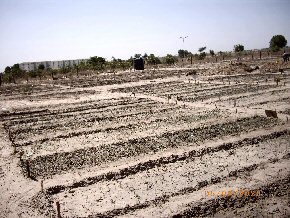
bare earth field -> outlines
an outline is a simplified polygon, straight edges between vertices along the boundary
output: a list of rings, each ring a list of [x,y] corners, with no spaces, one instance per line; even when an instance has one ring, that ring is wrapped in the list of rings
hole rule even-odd
[[[279,72],[269,60],[260,60],[246,63],[260,68],[251,72],[244,70],[245,66],[228,62],[194,65],[190,68],[147,70],[143,72],[121,72],[114,74],[100,74],[87,77],[53,80],[44,80],[27,84],[7,85],[0,86],[0,217],[58,217],[58,210],[62,217],[290,217],[290,69],[284,66],[283,73]],[[264,110],[276,110],[278,118],[267,117]],[[196,80],[186,74],[196,68],[198,75]],[[280,83],[274,82],[279,77]]]

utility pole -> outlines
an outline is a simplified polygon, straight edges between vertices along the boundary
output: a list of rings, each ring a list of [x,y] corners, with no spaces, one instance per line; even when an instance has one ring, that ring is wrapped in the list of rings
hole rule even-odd
[[[184,44],[184,40],[189,37],[187,36],[183,37],[180,37],[183,41]]]
[[[182,36],[178,38],[182,39],[183,43],[183,48],[184,46],[184,42],[187,37],[188,39],[188,36],[182,37],[184,36]],[[183,60],[185,57],[185,50],[182,51],[184,51],[183,56]]]

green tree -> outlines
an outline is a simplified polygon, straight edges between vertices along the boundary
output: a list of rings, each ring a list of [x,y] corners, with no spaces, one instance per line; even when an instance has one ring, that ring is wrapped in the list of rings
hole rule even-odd
[[[79,66],[75,64],[73,64],[73,68],[76,72],[78,78],[79,76]]]
[[[12,82],[12,78],[11,67],[7,66],[4,71],[4,77],[3,75],[4,80],[7,80],[10,84]]]
[[[57,75],[59,71],[57,69],[53,69],[49,68],[47,70],[48,72],[51,76],[53,80],[56,80],[58,78],[54,76]]]
[[[169,54],[166,55],[164,60],[166,64],[170,65],[176,63],[177,61],[177,60],[173,55]]]
[[[237,60],[240,60],[240,56],[241,52],[245,51],[244,50],[244,46],[240,44],[236,44],[238,45],[234,45],[234,50],[236,54],[237,52]]]
[[[52,79],[54,79],[54,73],[53,68],[52,70],[49,66],[46,70],[47,73],[51,75]]]
[[[88,62],[89,68],[93,70],[104,70],[105,68],[106,62],[105,58],[96,56],[92,57],[88,60]]]
[[[190,54],[191,56],[191,52],[188,52],[190,51],[180,49],[179,51],[178,49],[178,55],[180,58],[184,58],[189,56]]]
[[[200,52],[200,53],[206,50],[206,47],[202,47],[197,50]]]
[[[206,57],[206,52],[205,54],[206,47],[202,47],[198,49],[198,53],[199,51],[200,53],[201,54],[197,55],[197,59],[202,60]]]
[[[35,78],[39,75],[38,70],[32,70],[28,72],[29,77]]]
[[[124,60],[118,59],[119,65],[122,69],[122,70],[126,70],[126,69],[130,68],[130,67],[132,64],[132,60],[128,59],[130,60]]]
[[[225,53],[221,51],[220,52],[219,50],[218,55],[222,57],[223,61],[225,57]]]
[[[134,58],[139,58],[143,55],[140,54],[136,54],[135,53]]]
[[[205,52],[201,52],[198,56],[198,59],[201,60],[205,59],[206,55],[206,53]]]
[[[40,78],[41,78],[45,68],[44,64],[40,64],[38,67],[37,74],[39,77]]]
[[[244,46],[240,44],[236,44],[238,45],[234,45],[234,50],[236,53],[240,53],[240,52],[244,51]]]
[[[282,35],[276,35],[272,37],[270,41],[270,49],[275,52],[278,51],[287,45],[287,41],[285,37]]]
[[[10,74],[11,72],[11,67],[7,66],[4,71],[5,74]]]
[[[44,70],[45,68],[44,64],[40,64],[38,67],[39,70]]]
[[[118,66],[118,62],[116,58],[114,57],[112,57],[112,59],[110,63],[109,64],[110,68],[112,72],[116,72],[114,71],[116,70]]]
[[[20,69],[20,65],[18,64],[14,64],[11,68],[11,73],[13,82],[16,83],[16,79],[15,81],[16,78],[20,78],[22,77],[24,72]]]
[[[88,66],[87,66],[86,62],[82,61],[78,64],[78,67],[80,71],[84,71],[87,70]]]
[[[130,65],[129,66],[130,69],[133,68],[133,59],[135,59],[131,56],[126,62]]]
[[[161,64],[161,62],[159,58],[157,56],[156,58],[154,54],[150,54],[147,59],[148,64],[151,65]]]

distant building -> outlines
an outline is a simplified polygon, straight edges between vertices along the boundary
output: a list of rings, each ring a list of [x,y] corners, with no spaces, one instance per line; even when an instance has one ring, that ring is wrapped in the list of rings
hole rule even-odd
[[[27,71],[32,71],[38,69],[38,66],[42,64],[44,65],[45,69],[49,69],[47,68],[54,69],[60,69],[66,67],[72,67],[81,63],[81,62],[85,62],[89,59],[78,59],[74,60],[69,60],[51,61],[33,62],[27,62],[21,63],[19,64],[20,68],[21,69]]]

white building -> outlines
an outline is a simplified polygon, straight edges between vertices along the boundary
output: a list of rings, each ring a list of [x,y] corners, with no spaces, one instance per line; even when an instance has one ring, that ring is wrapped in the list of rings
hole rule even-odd
[[[66,67],[72,67],[81,63],[81,62],[85,62],[89,59],[79,59],[75,60],[69,60],[51,61],[33,62],[27,62],[21,63],[19,64],[20,68],[21,69],[26,71],[30,71],[38,69],[38,66],[42,64],[44,65],[45,69],[49,69],[47,68],[54,69],[60,69]]]

